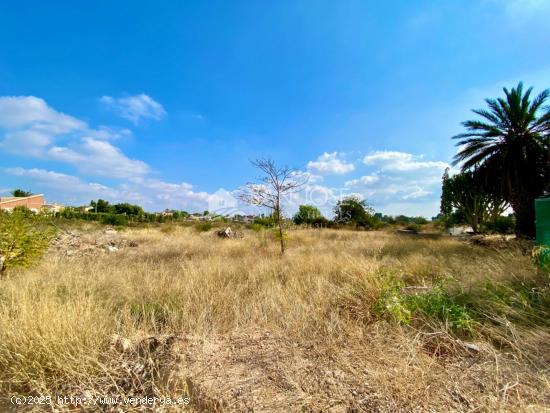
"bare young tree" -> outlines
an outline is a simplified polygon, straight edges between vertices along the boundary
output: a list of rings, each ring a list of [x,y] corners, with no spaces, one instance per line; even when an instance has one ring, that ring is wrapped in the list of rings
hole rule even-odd
[[[283,226],[283,210],[282,199],[286,196],[299,191],[307,182],[307,177],[300,174],[295,170],[286,166],[278,168],[272,159],[259,159],[251,161],[252,165],[259,169],[263,174],[256,183],[247,183],[239,195],[239,199],[250,205],[265,207],[271,210],[278,228],[280,243],[281,254],[284,254],[285,248]]]

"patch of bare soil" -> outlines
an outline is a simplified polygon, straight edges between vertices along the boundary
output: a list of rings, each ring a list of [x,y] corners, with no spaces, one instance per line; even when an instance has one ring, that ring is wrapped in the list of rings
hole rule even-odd
[[[284,338],[265,333],[233,335],[206,340],[184,337],[176,344],[183,356],[182,365],[186,375],[188,388],[194,405],[203,411],[244,412],[287,412],[291,411],[312,412],[354,412],[379,410],[378,403],[368,386],[357,378],[339,369],[336,364],[316,353],[313,346],[301,345]]]

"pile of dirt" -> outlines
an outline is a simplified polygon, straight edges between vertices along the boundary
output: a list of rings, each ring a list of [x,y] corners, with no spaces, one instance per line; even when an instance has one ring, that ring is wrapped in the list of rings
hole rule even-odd
[[[127,247],[136,247],[139,245],[134,241],[123,238],[115,229],[106,229],[102,231],[86,232],[60,230],[51,244],[50,251],[67,256],[76,256],[95,255],[105,253],[115,253]]]
[[[519,239],[514,235],[506,235],[492,234],[488,235],[484,234],[478,234],[469,236],[463,239],[468,243],[489,248],[496,250],[519,250],[524,254],[529,254],[531,251],[534,245],[532,241],[523,239]]]

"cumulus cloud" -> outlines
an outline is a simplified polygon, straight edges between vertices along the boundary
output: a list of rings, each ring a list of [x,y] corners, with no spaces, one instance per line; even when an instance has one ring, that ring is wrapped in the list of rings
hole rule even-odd
[[[68,134],[75,131],[87,129],[87,124],[73,117],[57,111],[47,105],[44,100],[33,96],[5,96],[0,98],[0,129],[4,130],[4,135],[0,143],[0,148],[10,153],[27,154],[38,156],[46,146],[52,144],[57,136]]]
[[[61,191],[72,196],[86,196],[87,200],[95,197],[112,198],[119,196],[120,194],[111,188],[97,183],[86,183],[77,177],[65,174],[38,168],[27,169],[19,167],[14,168],[7,168],[3,171],[14,176],[27,178],[31,180],[33,184],[43,187]]]
[[[0,97],[0,128],[3,132],[3,136],[0,140],[0,149],[19,155],[35,157],[67,163],[75,166],[78,171],[84,174],[122,178],[143,175],[149,172],[150,168],[145,162],[128,158],[120,149],[109,142],[119,137],[131,135],[131,130],[111,128],[102,126],[98,129],[91,129],[86,122],[60,112],[49,106],[43,99],[31,96],[15,96],[13,97]],[[66,145],[59,145],[61,141]]]
[[[80,120],[57,111],[48,106],[43,99],[32,96],[5,96],[0,98],[0,127],[7,129],[27,128],[31,127],[36,130],[42,131],[46,133],[57,134],[67,133],[76,129],[84,129],[87,125]]]
[[[357,179],[350,180],[345,182],[344,186],[347,187],[366,186],[374,183],[379,181],[381,177],[377,174],[373,174],[371,175],[366,175],[361,177]]]
[[[446,162],[438,161],[424,161],[422,155],[414,155],[406,152],[390,151],[375,151],[365,156],[363,159],[364,164],[378,166],[382,171],[399,172],[406,172],[430,169],[436,171],[442,171],[449,166]]]
[[[162,105],[146,94],[140,94],[125,97],[117,98],[106,96],[101,97],[100,100],[107,108],[113,111],[121,117],[131,121],[136,124],[142,119],[146,119],[161,120],[166,114],[166,112]]]
[[[106,176],[117,178],[127,178],[147,174],[150,170],[149,166],[145,163],[139,160],[131,159],[124,155],[120,149],[114,146],[109,142],[88,137],[84,137],[79,145],[78,143],[75,150],[67,147],[53,147],[48,150],[48,154],[51,159],[72,164],[82,173],[88,175]]]
[[[345,160],[341,159],[342,154],[340,154],[337,152],[329,153],[325,152],[317,158],[317,160],[308,162],[307,167],[309,171],[314,171],[320,174],[325,175],[329,175],[334,174],[339,175],[348,173],[354,170],[355,166],[351,163],[347,163]]]
[[[87,182],[80,178],[72,175],[37,168],[27,169],[19,167],[5,168],[2,172],[28,180],[33,186],[50,190],[50,195],[53,193],[57,194],[57,198],[47,197],[48,201],[63,202],[75,204],[88,204],[90,200],[100,198],[115,202],[128,202],[137,203],[149,210],[162,210],[166,208],[171,208],[187,210],[204,210],[220,196],[220,192],[212,194],[194,191],[192,185],[188,183],[171,183],[149,178],[139,178],[123,182],[115,186],[107,186],[99,183]]]

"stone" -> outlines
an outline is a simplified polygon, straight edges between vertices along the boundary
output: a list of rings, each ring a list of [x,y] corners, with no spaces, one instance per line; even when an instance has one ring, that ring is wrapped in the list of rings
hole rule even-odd
[[[228,227],[224,230],[222,230],[218,231],[217,235],[222,238],[230,238],[234,236],[234,234],[230,227]]]
[[[119,250],[116,246],[108,245],[107,244],[106,249],[109,253],[114,253],[119,251]]]

